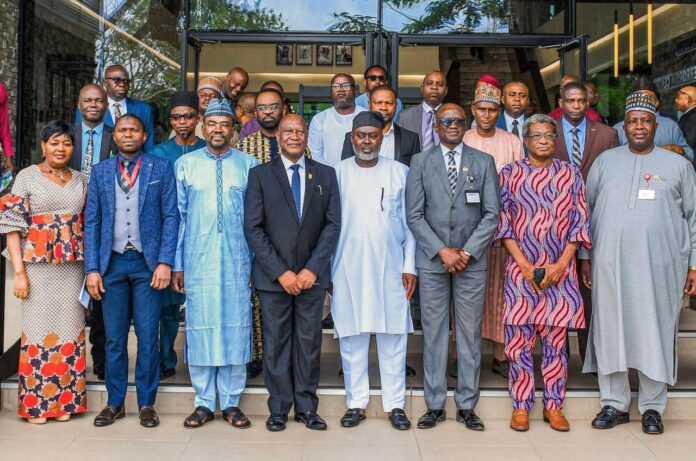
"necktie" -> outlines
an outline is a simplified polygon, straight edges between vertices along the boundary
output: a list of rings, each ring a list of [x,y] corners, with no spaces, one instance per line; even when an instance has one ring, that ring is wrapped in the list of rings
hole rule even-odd
[[[130,181],[128,179],[130,172],[129,168],[132,163],[128,160],[122,160],[121,164],[123,168],[123,171],[119,179],[119,184],[122,190],[127,194],[131,189]]]
[[[581,164],[582,160],[582,152],[580,146],[579,132],[579,128],[575,128],[571,129],[572,137],[572,149],[573,163],[579,168]]]
[[[519,123],[516,119],[512,123],[512,128],[511,133],[518,137],[519,137],[519,131],[518,127]]]
[[[88,130],[88,138],[85,155],[83,159],[83,169],[82,167],[83,174],[87,182],[89,182],[91,171],[92,165],[92,161],[94,150],[94,138],[95,130]]]
[[[119,119],[122,115],[120,108],[120,104],[119,103],[115,103],[114,106],[114,112],[115,118],[114,122]]]
[[[424,127],[423,144],[423,151],[427,150],[435,145],[433,124],[435,120],[435,112],[436,111],[432,110],[428,112],[426,119],[426,126]]]
[[[448,158],[447,169],[448,177],[452,193],[454,194],[456,187],[457,183],[458,173],[455,160],[455,152],[450,150],[447,154]]]
[[[301,219],[301,187],[299,171],[300,166],[299,164],[295,164],[290,167],[293,171],[292,175],[291,186],[293,197],[295,204],[298,219]]]

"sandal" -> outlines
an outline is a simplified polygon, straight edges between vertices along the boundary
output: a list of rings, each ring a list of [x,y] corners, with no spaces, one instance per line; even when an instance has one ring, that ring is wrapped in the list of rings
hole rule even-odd
[[[54,421],[62,422],[66,422],[70,420],[71,419],[71,415],[69,414],[63,414],[65,415],[58,416],[54,418],[56,420]]]
[[[184,427],[189,428],[197,428],[213,420],[214,420],[214,413],[204,406],[200,406],[195,409],[193,413],[186,418],[184,422]]]
[[[48,419],[44,418],[27,418],[26,421],[31,424],[38,425],[42,425],[46,423]]]
[[[222,411],[223,419],[234,427],[237,428],[244,429],[250,427],[251,422],[239,407],[230,407]]]

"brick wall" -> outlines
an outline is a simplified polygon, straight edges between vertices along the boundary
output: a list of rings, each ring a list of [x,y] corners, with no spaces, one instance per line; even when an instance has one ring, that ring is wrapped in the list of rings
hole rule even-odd
[[[18,65],[18,40],[19,0],[3,0],[0,15],[0,80],[5,86],[8,92],[10,127],[14,138],[15,130],[17,91]],[[16,137],[14,144],[16,147]]]

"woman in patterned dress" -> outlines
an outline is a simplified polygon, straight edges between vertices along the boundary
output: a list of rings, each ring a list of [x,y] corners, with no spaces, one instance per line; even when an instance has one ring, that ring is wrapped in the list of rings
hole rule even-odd
[[[14,295],[22,300],[22,331],[19,368],[19,392],[18,415],[35,424],[44,424],[48,418],[66,422],[74,414],[86,411],[84,311],[79,299],[84,277],[83,246],[83,211],[85,200],[86,186],[83,175],[67,166],[73,150],[74,139],[71,127],[63,121],[51,121],[43,128],[41,145],[44,161],[20,171],[17,176],[10,196],[6,197],[0,207],[0,234],[7,234],[7,250],[5,255],[10,257],[14,273]]]

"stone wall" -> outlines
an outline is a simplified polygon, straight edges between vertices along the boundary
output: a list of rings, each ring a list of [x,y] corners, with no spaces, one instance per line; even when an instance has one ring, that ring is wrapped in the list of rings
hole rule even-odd
[[[16,140],[15,136],[16,126],[17,80],[18,78],[18,36],[19,14],[19,4],[20,0],[3,0],[0,12],[0,80],[5,86],[8,92],[9,114],[11,132],[15,141],[13,145],[16,146]]]

